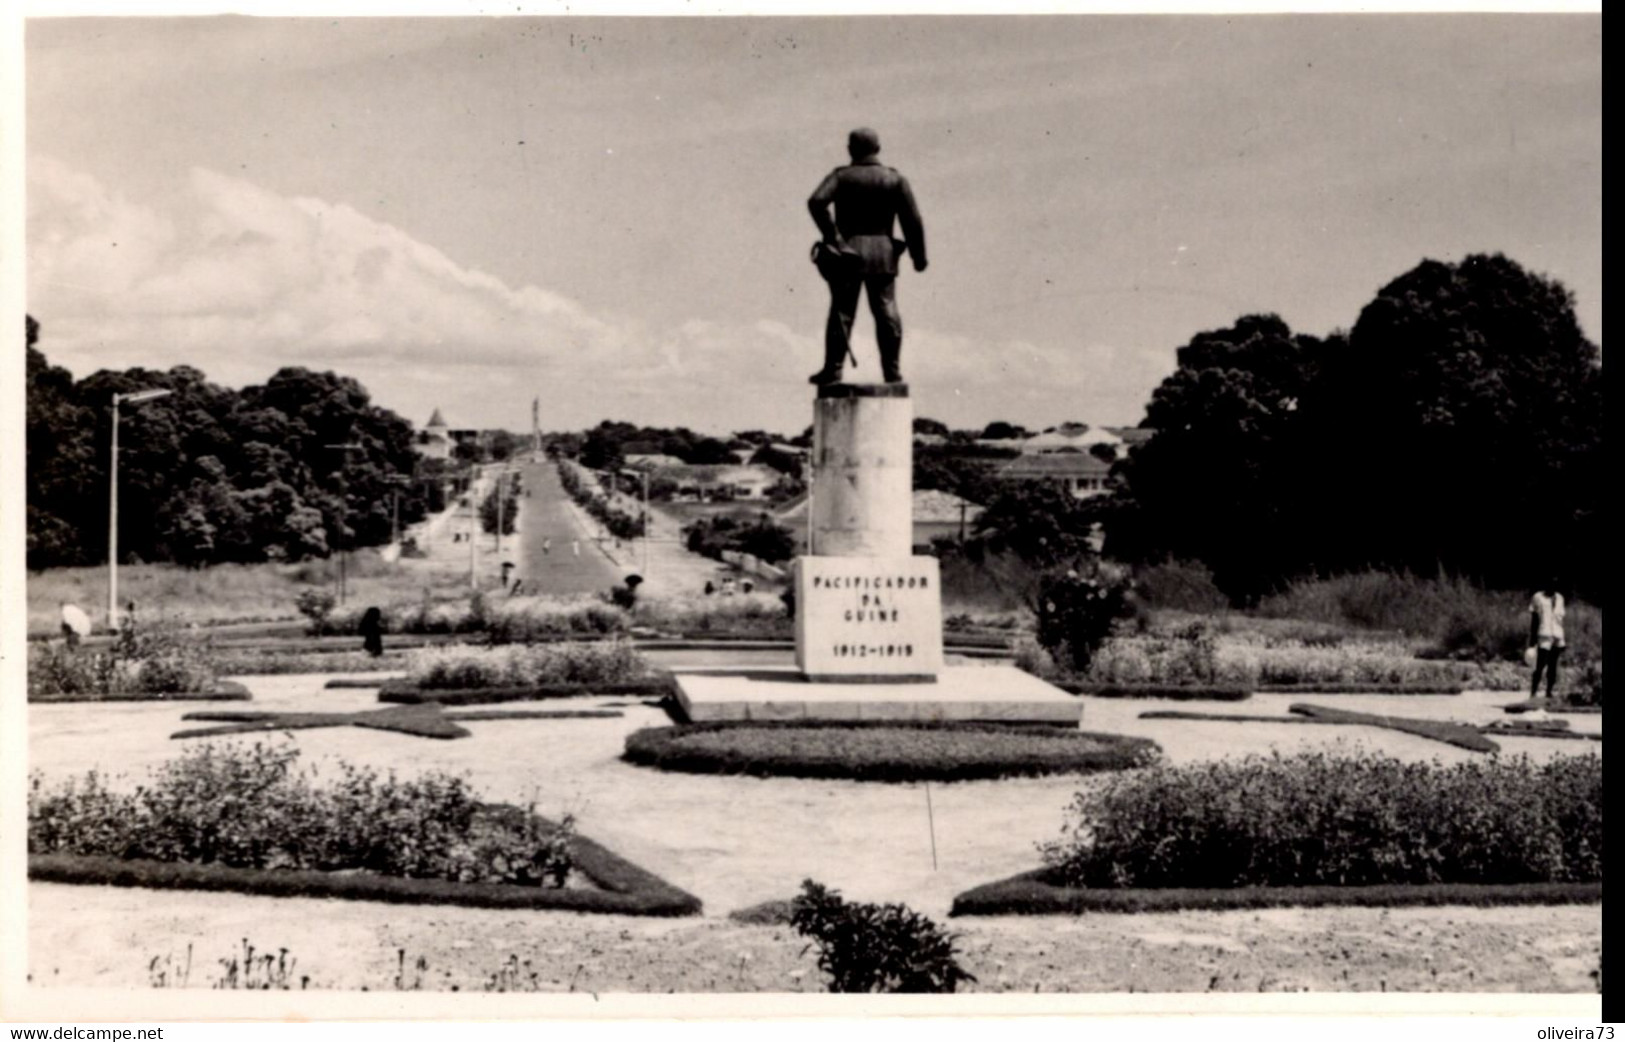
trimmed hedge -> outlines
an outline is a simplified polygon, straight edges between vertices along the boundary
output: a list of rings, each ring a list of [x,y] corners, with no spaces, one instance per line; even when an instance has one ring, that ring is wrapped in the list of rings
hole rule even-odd
[[[448,904],[475,907],[543,909],[669,917],[700,914],[701,900],[624,859],[584,836],[577,835],[572,842],[573,867],[602,889],[596,890],[537,887],[495,883],[468,883],[367,874],[237,868],[225,866],[55,854],[29,855],[29,879],[70,884],[229,891],[265,896],[330,898],[412,904]],[[503,805],[486,805],[494,813],[525,814],[519,808]]]
[[[642,729],[627,737],[623,758],[631,763],[672,771],[893,782],[978,780],[1004,777],[1120,770],[1150,764],[1160,756],[1160,748],[1150,739],[1076,731],[1064,727],[970,722],[927,723],[906,721],[787,721],[779,722],[717,722]]]
[[[1410,683],[1313,682],[1291,683],[1266,683],[1261,683],[1254,689],[1257,693],[1274,694],[1292,694],[1299,693],[1333,695],[1345,694],[1354,695],[1376,694],[1381,695],[1427,695],[1450,696],[1460,695],[1465,689],[1458,684],[1430,683],[1426,682]]]
[[[202,692],[172,693],[122,692],[111,694],[47,694],[30,694],[27,701],[35,703],[133,702],[144,701],[245,701],[253,699],[250,691],[243,685],[235,681],[218,680],[213,691]]]
[[[1253,693],[1245,687],[1226,686],[1113,683],[1099,684],[1064,680],[1054,685],[1072,694],[1104,698],[1141,699],[1156,699],[1180,701],[1219,701],[1238,702],[1250,699]]]
[[[1500,748],[1485,737],[1473,726],[1454,722],[1395,717],[1333,709],[1305,704],[1293,704],[1289,709],[1293,716],[1215,714],[1175,710],[1143,712],[1139,719],[1166,719],[1297,724],[1359,725],[1387,728],[1446,743],[1477,752],[1497,752]]]
[[[469,732],[455,722],[521,719],[616,718],[625,715],[616,710],[500,710],[445,713],[439,703],[426,703],[351,713],[299,712],[198,712],[185,714],[182,720],[216,721],[220,726],[182,730],[171,735],[172,739],[221,736],[229,734],[345,726],[356,726],[426,738],[453,739],[471,736]]]
[[[407,704],[439,704],[449,706],[483,705],[519,701],[598,696],[660,696],[671,692],[671,683],[668,677],[645,680],[585,684],[565,683],[506,688],[423,689],[406,680],[388,680],[379,685],[379,702]]]
[[[1221,889],[1173,888],[1139,888],[1111,889],[1068,887],[1055,880],[1051,869],[1039,869],[973,888],[955,896],[949,915],[1037,915],[1094,912],[1119,913],[1336,906],[1383,907],[1458,905],[1476,906],[1599,903],[1602,899],[1602,883],[1436,884],[1349,886],[1242,887]]]
[[[1557,714],[1600,714],[1604,711],[1602,705],[1580,705],[1567,703],[1560,700],[1552,700],[1536,698],[1504,706],[1504,711],[1513,714],[1537,711],[1544,711]]]

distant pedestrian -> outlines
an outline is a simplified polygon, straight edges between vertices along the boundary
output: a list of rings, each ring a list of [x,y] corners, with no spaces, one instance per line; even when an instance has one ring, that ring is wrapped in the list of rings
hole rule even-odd
[[[88,614],[74,604],[63,602],[60,605],[61,630],[69,648],[77,648],[81,639],[91,633],[92,627]]]
[[[358,631],[363,638],[363,650],[372,657],[380,657],[383,652],[382,636],[383,630],[383,620],[381,610],[375,606],[370,606],[364,613],[358,626]]]
[[[726,576],[722,581],[721,592],[723,596],[732,596],[736,591],[736,582],[733,576]]]
[[[542,541],[542,552],[545,556],[550,555],[551,547],[551,541],[550,537],[544,537]]]
[[[714,582],[710,580],[706,580],[704,587],[704,594],[707,596],[711,596],[715,594],[716,590],[716,586]]]
[[[632,574],[625,579],[624,583],[615,587],[611,591],[611,602],[628,611],[633,610],[636,605],[638,588],[644,582],[640,575]]]
[[[749,594],[753,592],[754,584],[751,579],[746,578],[746,579],[741,580],[741,592],[745,594]]]
[[[1564,629],[1565,607],[1564,598],[1558,590],[1558,579],[1553,575],[1532,597],[1529,610],[1530,616],[1529,645],[1535,654],[1530,692],[1530,698],[1536,698],[1543,673],[1545,674],[1547,698],[1552,698],[1558,678],[1559,660],[1566,643]]]
[[[579,538],[572,538],[571,545],[573,556],[580,557],[580,543]]]

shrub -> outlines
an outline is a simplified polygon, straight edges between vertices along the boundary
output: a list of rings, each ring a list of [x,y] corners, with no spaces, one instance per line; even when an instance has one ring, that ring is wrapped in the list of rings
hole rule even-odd
[[[463,634],[484,633],[491,643],[514,643],[579,636],[613,635],[626,632],[629,626],[628,614],[599,600],[583,597],[564,599],[540,598],[513,598],[494,603],[478,592],[463,601],[437,602],[430,600],[382,607],[386,631],[399,634]],[[336,609],[324,620],[322,634],[355,635],[366,607],[359,604]]]
[[[684,772],[835,778],[882,782],[949,781],[1127,769],[1155,762],[1160,750],[1149,739],[1078,731],[1064,727],[976,722],[849,721],[845,722],[783,721],[779,722],[714,722],[642,729],[626,739],[624,758],[633,763]]]
[[[1074,569],[1048,572],[1041,576],[1035,603],[1038,642],[1059,662],[1080,673],[1087,670],[1095,653],[1110,634],[1115,621],[1127,614],[1127,581],[1098,568],[1093,574],[1083,574]]]
[[[1141,568],[1135,575],[1135,592],[1148,608],[1199,613],[1221,612],[1229,608],[1229,600],[1214,583],[1212,572],[1201,562],[1170,561]]]
[[[218,686],[217,673],[208,643],[184,636],[168,625],[140,625],[131,617],[108,646],[100,649],[74,648],[57,641],[38,642],[29,647],[28,674],[28,697],[44,699],[67,696],[95,699],[139,695],[169,695],[211,692]]]
[[[463,779],[439,772],[408,780],[343,763],[328,786],[316,787],[313,772],[293,771],[296,747],[257,743],[248,747],[226,744],[196,746],[161,767],[131,794],[112,792],[96,772],[48,791],[36,773],[28,793],[28,846],[30,854],[59,854],[259,869],[369,872],[387,876],[561,886],[567,874],[572,832],[568,825],[543,832],[533,813],[518,823],[512,817],[485,813]]]
[[[327,632],[327,621],[336,604],[336,597],[329,589],[307,589],[299,593],[296,598],[296,609],[310,621],[310,631],[313,635]]]
[[[1150,769],[1109,778],[1075,798],[1062,839],[1041,847],[1046,862],[1066,884],[1101,887],[1205,887],[1462,883],[1580,882],[1602,879],[1601,757],[1560,758],[1538,767],[1525,758],[1474,761],[1459,764],[1409,763],[1370,753],[1345,757],[1312,752]]]
[[[552,684],[585,684],[619,682],[648,677],[648,665],[627,640],[596,643],[564,643],[548,645],[509,645],[496,648],[478,649],[462,645],[418,649],[411,655],[408,680],[421,689],[457,689],[507,687],[530,687]]]
[[[782,637],[791,634],[791,617],[783,596],[769,592],[754,592],[729,596],[697,594],[640,599],[633,618],[640,624],[656,629],[686,634],[724,633]]]
[[[689,551],[720,561],[725,550],[753,555],[765,562],[772,564],[787,560],[794,555],[796,547],[795,535],[792,531],[763,514],[754,521],[728,515],[698,518],[683,528],[685,546]]]
[[[879,905],[844,901],[840,894],[808,879],[803,882],[801,893],[792,902],[791,925],[819,948],[818,965],[829,977],[829,991],[839,993],[953,993],[960,984],[977,980],[959,964],[954,939],[928,918],[898,903]]]

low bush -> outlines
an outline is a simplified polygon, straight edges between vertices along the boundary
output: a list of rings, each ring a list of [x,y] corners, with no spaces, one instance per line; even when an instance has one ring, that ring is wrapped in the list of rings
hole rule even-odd
[[[1085,912],[1128,913],[1292,907],[1368,907],[1453,906],[1486,907],[1513,905],[1588,904],[1602,901],[1602,883],[1432,884],[1398,884],[1363,886],[1263,886],[1203,889],[1182,887],[1109,889],[1068,886],[1050,869],[1042,869],[973,888],[954,897],[950,915],[1010,915],[1077,914]]]
[[[623,758],[634,764],[684,772],[832,778],[890,782],[931,780],[950,781],[1066,773],[1121,770],[1153,763],[1161,752],[1149,739],[1077,731],[1060,727],[972,722],[931,723],[874,721],[831,722],[787,721],[783,722],[718,722],[643,729],[627,737]]]
[[[1477,760],[1457,764],[1411,763],[1370,753],[1350,757],[1308,752],[1171,766],[1112,776],[1075,797],[1061,840],[1040,847],[1046,864],[1064,885],[1110,888],[1136,887],[1351,886],[1422,883],[1596,882],[1602,879],[1602,776],[1600,756],[1560,757],[1539,766],[1525,758]]]
[[[703,907],[699,900],[577,833],[573,842],[574,868],[597,888],[523,886],[503,883],[458,882],[429,878],[403,878],[361,873],[342,873],[280,869],[270,870],[60,854],[30,854],[28,864],[29,879],[70,884],[240,892],[261,895],[517,909],[546,909],[647,916],[682,916],[699,914]],[[498,817],[527,813],[513,806],[483,805],[487,812]],[[544,819],[536,819],[544,829],[556,827]]]
[[[1092,574],[1072,569],[1049,571],[1040,577],[1034,605],[1037,622],[1037,641],[1055,661],[1076,673],[1086,673],[1096,652],[1109,636],[1116,621],[1129,613],[1127,597],[1129,585],[1126,579],[1104,568],[1096,568]]]
[[[72,646],[65,641],[34,642],[28,649],[28,697],[32,701],[117,699],[211,693],[219,690],[218,676],[209,643],[164,624],[140,624],[132,617],[105,647]]]
[[[1526,670],[1513,663],[1427,660],[1417,658],[1411,646],[1400,640],[1327,641],[1314,638],[1302,639],[1252,632],[1231,632],[1203,623],[1194,623],[1154,636],[1115,636],[1102,646],[1086,673],[1054,677],[1083,683],[1241,686],[1254,690],[1445,692],[1464,690],[1515,690],[1528,683]]]
[[[765,563],[774,564],[789,560],[796,551],[796,540],[793,531],[772,520],[769,515],[763,514],[754,520],[730,515],[697,518],[683,529],[684,544],[689,551],[716,560],[722,560],[724,550],[753,555]]]
[[[793,622],[781,597],[774,592],[754,592],[729,595],[710,595],[696,594],[680,597],[665,597],[640,600],[633,618],[638,624],[657,630],[694,636],[711,634],[746,635],[761,637],[789,637],[793,631]]]
[[[381,607],[385,631],[396,634],[485,634],[490,643],[515,643],[575,637],[623,635],[631,623],[626,612],[595,599],[512,598],[494,602],[478,593],[462,601],[424,601]],[[355,604],[331,610],[311,631],[313,635],[357,635],[366,606]]]
[[[952,993],[961,984],[977,980],[959,964],[954,939],[930,919],[897,903],[881,905],[845,901],[840,894],[808,879],[791,905],[791,926],[818,947],[818,967],[829,976],[828,989],[836,993]]]
[[[1229,600],[1216,585],[1211,571],[1203,563],[1190,561],[1171,561],[1143,567],[1136,571],[1134,583],[1136,595],[1149,609],[1172,610],[1204,614],[1227,611],[1230,606]]]
[[[1519,660],[1527,643],[1529,591],[1488,591],[1466,580],[1447,577],[1425,578],[1406,572],[1371,571],[1299,582],[1259,603],[1259,615],[1397,632],[1433,640],[1432,653],[1438,656],[1484,662]],[[1570,602],[1565,627],[1573,662],[1600,660],[1602,652],[1602,613],[1598,608],[1580,601]]]
[[[417,649],[410,658],[408,682],[418,689],[530,688],[558,684],[599,684],[648,679],[651,671],[647,663],[626,640],[600,643],[565,643],[533,646],[514,645],[492,648],[475,648],[459,645]]]
[[[534,815],[492,815],[478,802],[462,778],[436,772],[408,780],[343,763],[330,783],[317,787],[313,771],[295,771],[296,747],[258,743],[251,746],[199,745],[158,768],[147,783],[128,793],[113,791],[96,771],[49,790],[36,773],[28,792],[28,847],[30,854],[54,854],[259,869],[366,872],[386,876],[434,878],[452,881],[562,886],[569,872],[572,831],[570,820],[545,828]]]

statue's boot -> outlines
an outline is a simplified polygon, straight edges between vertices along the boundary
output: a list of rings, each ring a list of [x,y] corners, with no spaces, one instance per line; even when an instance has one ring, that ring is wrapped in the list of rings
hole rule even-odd
[[[839,383],[842,377],[842,372],[838,369],[832,371],[826,368],[809,376],[809,383],[819,386],[824,386]]]
[[[893,384],[905,382],[900,370],[900,344],[887,350],[883,347],[881,359],[883,378],[886,383]]]

